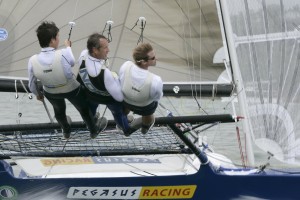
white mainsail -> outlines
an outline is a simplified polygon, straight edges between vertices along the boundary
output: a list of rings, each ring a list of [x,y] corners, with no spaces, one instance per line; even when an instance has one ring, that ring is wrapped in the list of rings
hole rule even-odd
[[[107,37],[111,37],[109,58],[110,68],[118,73],[119,67],[127,60],[131,60],[132,51],[142,35],[143,42],[150,42],[156,51],[158,62],[157,67],[150,69],[162,76],[163,81],[215,81],[224,68],[220,65],[213,65],[212,60],[214,53],[222,45],[214,2],[210,1],[191,0],[169,1],[145,0],[124,0],[120,1],[110,0],[93,0],[89,1],[81,0],[45,0],[41,1],[35,0],[2,0],[0,4],[0,28],[6,29],[9,35],[6,40],[0,42],[0,72],[2,76],[8,76],[27,77],[27,63],[30,56],[39,52],[40,48],[35,31],[43,20],[54,21],[60,30],[60,44],[69,37],[70,26],[69,22],[75,22],[71,36],[73,54],[77,60],[81,52],[86,46],[86,42],[89,35],[95,32],[103,33]],[[146,19],[146,25],[141,36],[141,18]],[[109,20],[113,22],[109,35],[107,23]]]

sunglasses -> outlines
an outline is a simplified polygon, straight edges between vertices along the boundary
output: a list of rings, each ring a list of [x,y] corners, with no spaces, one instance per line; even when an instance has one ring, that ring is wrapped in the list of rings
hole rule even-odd
[[[157,58],[155,56],[151,58],[148,58],[148,60],[155,60]]]

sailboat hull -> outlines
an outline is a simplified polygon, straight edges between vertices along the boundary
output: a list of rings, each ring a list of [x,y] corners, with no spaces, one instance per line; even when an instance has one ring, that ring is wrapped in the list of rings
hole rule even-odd
[[[270,199],[274,200],[291,199],[298,199],[300,195],[298,188],[298,184],[300,179],[300,175],[287,175],[264,172],[257,174],[253,174],[239,175],[241,174],[229,175],[215,171],[210,164],[202,165],[197,173],[188,175],[143,176],[135,177],[113,177],[73,178],[15,178],[7,167],[7,163],[2,161],[0,167],[1,178],[0,181],[0,191],[1,199],[71,199],[190,199],[199,200],[220,199],[224,200],[229,199]]]

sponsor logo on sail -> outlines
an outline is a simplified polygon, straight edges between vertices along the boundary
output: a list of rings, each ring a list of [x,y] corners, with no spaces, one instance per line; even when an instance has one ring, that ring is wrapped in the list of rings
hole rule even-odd
[[[2,28],[0,28],[0,41],[3,41],[7,39],[8,35],[8,33],[6,29]]]
[[[71,187],[68,192],[67,198],[72,199],[133,199],[131,200],[140,199],[192,199],[194,195],[197,185],[181,185],[179,186],[154,186],[132,187]]]

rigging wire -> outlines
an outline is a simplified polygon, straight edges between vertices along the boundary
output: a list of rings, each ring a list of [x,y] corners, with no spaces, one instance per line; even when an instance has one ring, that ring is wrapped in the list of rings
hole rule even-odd
[[[114,22],[113,23],[112,18],[113,8],[114,0],[112,0],[112,2],[110,16],[109,20],[107,21],[104,28],[102,32],[102,35],[104,35],[104,32],[107,31],[107,37],[106,37],[109,43],[112,42],[112,38],[111,31],[112,25]]]
[[[22,86],[28,96],[29,100],[30,99],[34,98],[32,96],[26,88],[22,80],[20,80]]]
[[[20,118],[22,117],[22,113],[20,111],[20,103],[19,96],[17,88],[17,80],[15,80],[15,89],[16,95],[15,93],[15,98],[17,101],[17,114],[18,112],[17,117],[16,123],[19,124],[20,124]]]
[[[18,5],[20,2],[20,0],[18,0],[18,1],[14,6],[14,7],[6,18],[3,22],[1,27],[5,27],[4,26],[8,20],[9,18],[15,10]]]
[[[137,45],[140,43],[143,43],[143,39],[144,35],[143,37],[144,30],[146,26],[146,18],[142,16],[141,17],[140,16],[134,25],[130,30],[132,31],[138,24],[140,21],[140,28],[141,30],[140,35],[138,40]]]
[[[76,3],[75,8],[74,6],[74,11],[72,19],[73,20],[68,23],[70,27],[69,33],[68,36],[68,41],[70,41],[71,35],[73,28],[76,24],[74,21],[75,15],[77,10],[78,2],[80,0],[77,0]]]
[[[52,14],[59,8],[64,4],[66,3],[66,1],[62,3],[57,6],[46,16],[35,24],[30,27],[28,27],[27,31],[26,31],[22,34],[21,35],[21,36],[17,38],[12,42],[8,44],[6,48],[2,48],[4,49],[1,51],[0,50],[0,55],[4,52],[8,50],[9,48],[13,47],[14,42],[15,43],[23,37],[28,33],[34,29],[34,27],[36,27],[40,22],[44,20],[49,16]],[[14,53],[15,53],[21,50],[21,49],[25,49],[25,48],[30,45],[26,45],[26,47],[19,49],[15,52],[11,52]],[[35,40],[34,42],[30,43],[32,44],[36,42]],[[10,54],[7,57],[12,55]],[[32,6],[31,9],[33,8]]]
[[[140,27],[139,27],[141,30],[140,35],[138,40],[137,45],[140,43],[143,43],[143,39],[144,35],[143,37],[144,30],[146,26],[146,18],[142,16],[140,16],[134,25],[130,30],[132,31],[138,24],[140,21]],[[140,8],[141,14],[143,13],[144,9],[144,1],[142,0],[140,2]]]
[[[79,0],[77,0],[76,3],[74,10],[73,17],[72,16],[72,21],[74,21],[77,10]]]
[[[187,5],[188,9],[188,14],[186,15],[188,24],[188,28],[189,32],[186,34],[184,23],[184,18],[182,19],[181,24],[182,24],[183,40],[184,40],[186,45],[184,46],[186,55],[187,64],[190,74],[189,78],[190,77],[192,96],[197,104],[199,109],[200,110],[201,110],[206,114],[208,114],[202,107],[197,98],[198,96],[197,88],[196,84],[193,84],[194,81],[196,76],[195,69],[195,65],[193,49],[192,33],[191,29],[190,10],[190,5],[188,0]],[[182,5],[178,4],[181,14],[184,16]],[[191,55],[192,63],[189,62],[189,58],[190,54],[189,53],[189,48],[191,52]],[[201,61],[200,62],[200,71],[199,69],[200,76],[201,78]],[[187,35],[188,35],[190,42],[190,44],[188,44],[188,40]],[[199,95],[200,97],[201,100],[201,91]],[[201,84],[200,86],[200,92],[201,90]],[[201,43],[201,38],[200,41]],[[201,46],[200,49],[201,51]],[[201,59],[201,55],[200,58]]]

